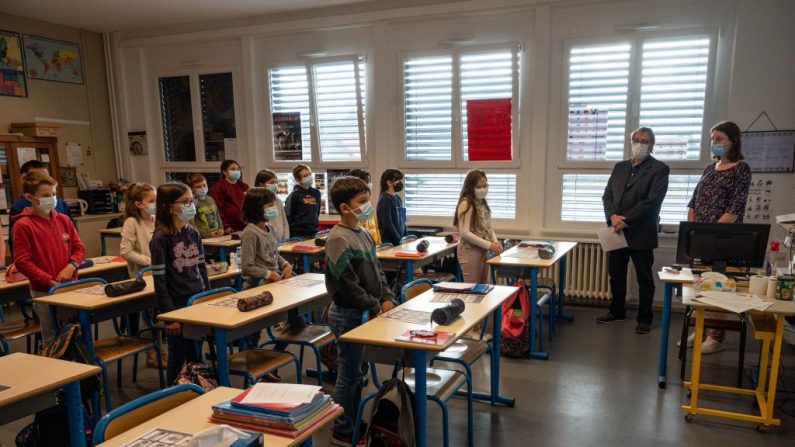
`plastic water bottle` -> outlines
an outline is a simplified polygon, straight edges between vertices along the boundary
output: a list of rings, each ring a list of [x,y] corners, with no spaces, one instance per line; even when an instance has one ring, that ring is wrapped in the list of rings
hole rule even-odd
[[[779,274],[778,269],[787,269],[789,265],[788,255],[780,250],[780,242],[776,241],[772,241],[770,244],[770,248],[765,265],[765,272],[767,276],[778,276]]]
[[[241,247],[237,247],[235,251],[235,257],[234,264],[237,269],[241,269],[242,256]]]

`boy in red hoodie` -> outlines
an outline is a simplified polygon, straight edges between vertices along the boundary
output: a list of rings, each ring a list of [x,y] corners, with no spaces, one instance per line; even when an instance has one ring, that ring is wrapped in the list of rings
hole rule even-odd
[[[19,271],[30,280],[31,298],[43,297],[52,286],[77,279],[77,268],[83,261],[85,254],[85,248],[71,220],[66,216],[54,211],[57,204],[56,191],[56,181],[50,176],[37,172],[31,172],[22,177],[22,188],[25,198],[31,202],[31,206],[15,217],[13,236],[15,265]],[[40,320],[42,338],[45,345],[56,336],[56,328],[50,315],[49,305],[34,302],[33,308]]]

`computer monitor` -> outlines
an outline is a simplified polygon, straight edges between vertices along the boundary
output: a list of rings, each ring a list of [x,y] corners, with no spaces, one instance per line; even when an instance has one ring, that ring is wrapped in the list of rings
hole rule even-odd
[[[694,261],[704,264],[711,264],[713,271],[725,273],[727,265],[739,267],[747,269],[753,267],[763,267],[770,228],[768,224],[697,223],[690,222],[681,222],[679,228],[677,255],[677,263],[693,265]]]

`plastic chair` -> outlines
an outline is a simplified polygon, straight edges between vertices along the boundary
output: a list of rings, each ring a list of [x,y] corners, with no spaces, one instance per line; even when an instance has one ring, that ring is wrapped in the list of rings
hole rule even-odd
[[[122,360],[127,357],[134,356],[133,367],[133,382],[137,381],[137,354],[153,349],[156,354],[160,384],[161,389],[165,386],[160,350],[160,334],[155,334],[155,331],[163,330],[150,322],[149,327],[139,330],[135,336],[120,335],[97,340],[94,344],[94,359],[101,368],[103,381],[103,391],[105,395],[105,405],[107,411],[111,411],[112,407],[109,388],[107,363],[117,361],[117,386],[121,388],[122,368]],[[48,292],[48,295],[54,295],[99,285],[104,285],[108,282],[100,278],[87,278],[53,286]],[[143,332],[152,332],[152,338],[148,339],[140,337]]]
[[[468,429],[467,433],[469,446],[474,445],[473,408],[472,385],[471,378],[460,371],[427,367],[426,376],[433,374],[440,378],[437,383],[427,385],[426,392],[426,398],[434,402],[439,406],[442,413],[443,425],[443,447],[449,447],[449,418],[447,402],[455,395],[462,385],[466,384],[467,412]],[[366,403],[374,398],[377,393],[372,393],[361,400],[357,409],[352,438],[353,441],[358,439],[361,426],[361,420]],[[382,386],[378,379],[374,361],[369,363],[370,370],[374,384],[378,389]],[[369,311],[364,311],[362,318],[363,324],[369,320]],[[414,368],[406,368],[404,372],[405,377],[413,374]],[[415,391],[413,383],[407,382],[414,393]]]
[[[24,319],[20,321],[6,322],[2,307],[0,307],[0,321],[4,323],[0,327],[0,345],[3,351],[0,355],[6,355],[10,353],[10,349],[9,342],[22,338],[26,339],[28,354],[33,353],[38,354],[41,337],[40,326],[37,320],[26,313],[25,306],[28,300],[19,300],[18,302]],[[6,266],[0,266],[0,271],[6,270]]]
[[[277,370],[292,363],[296,365],[297,383],[302,383],[300,362],[293,353],[261,349],[250,349],[232,353],[229,357],[229,374],[243,376],[246,385],[254,385],[258,379],[273,371]],[[188,305],[194,305],[214,299],[238,293],[234,288],[226,287],[202,292],[195,294],[189,298]],[[214,341],[208,339],[208,343],[214,343]]]
[[[110,439],[187,402],[204,394],[204,390],[196,384],[180,384],[139,397],[111,411],[99,420],[93,432],[93,444],[97,445]]]

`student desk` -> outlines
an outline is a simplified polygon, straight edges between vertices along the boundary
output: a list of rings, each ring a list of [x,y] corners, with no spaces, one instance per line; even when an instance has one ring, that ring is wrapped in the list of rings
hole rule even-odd
[[[162,414],[112,438],[97,447],[121,447],[154,429],[165,429],[185,433],[195,434],[216,425],[208,420],[212,413],[212,405],[232,398],[241,393],[239,389],[219,387]],[[297,438],[289,438],[266,433],[263,433],[264,446],[271,447],[312,446],[312,435],[323,429],[335,419],[341,415],[343,411],[341,407],[336,411],[320,421],[304,434]]]
[[[538,273],[540,269],[553,267],[556,263],[560,263],[558,282],[558,293],[556,310],[551,311],[549,317],[550,331],[554,330],[554,320],[559,319],[573,321],[573,315],[564,315],[565,287],[565,282],[567,261],[566,256],[577,244],[576,242],[562,242],[555,242],[555,253],[551,259],[541,259],[537,254],[537,249],[531,247],[525,248],[516,246],[487,261],[492,270],[492,276],[495,283],[498,275],[505,277],[529,277],[531,283],[528,287],[531,304],[530,327],[530,346],[529,357],[533,358],[548,359],[548,353],[542,351],[542,344],[541,333],[538,338],[538,351],[536,351],[536,317],[541,310],[537,302],[538,284]]]
[[[85,447],[83,412],[79,380],[101,373],[100,367],[21,353],[13,353],[0,358],[0,384],[10,388],[0,391],[0,425],[13,421],[49,407],[55,405],[54,391],[60,388],[65,390],[68,418],[70,446],[75,447]]]
[[[431,263],[442,257],[446,256],[454,252],[458,246],[458,242],[447,243],[443,237],[431,237],[429,236],[396,246],[391,248],[383,249],[377,252],[377,256],[380,262],[385,265],[402,263],[405,269],[405,284],[413,281],[414,269]],[[405,257],[397,256],[396,253],[402,251],[407,251],[414,252],[418,243],[423,240],[428,241],[429,246],[426,252],[420,257]]]
[[[101,251],[101,255],[105,256],[107,252],[107,248],[106,241],[110,238],[114,238],[121,239],[121,235],[122,227],[106,229],[99,230],[100,235]]]
[[[759,376],[756,389],[750,389],[704,384],[700,382],[701,352],[701,343],[694,343],[691,371],[691,380],[683,385],[691,390],[690,404],[682,406],[687,421],[692,421],[695,415],[701,414],[758,423],[757,430],[764,431],[770,426],[778,426],[782,422],[774,417],[776,389],[778,380],[783,333],[784,317],[795,314],[795,301],[782,301],[759,296],[761,298],[774,304],[762,312],[753,310],[747,312],[755,338],[762,340],[762,354],[759,369]],[[700,390],[751,396],[755,396],[758,406],[758,414],[732,412],[701,407],[698,400]],[[717,308],[694,300],[695,292],[691,286],[683,286],[683,303],[694,308],[696,315],[695,340],[701,340],[704,334],[705,311]],[[772,343],[772,360],[768,359]],[[768,360],[770,369],[768,381]]]
[[[302,241],[285,243],[279,246],[279,254],[288,261],[292,263],[296,259],[300,258],[302,261],[303,273],[307,273],[311,272],[311,266],[314,261],[322,259],[325,255],[325,252],[323,247],[315,245],[315,239],[310,239]],[[299,244],[315,246],[317,248],[313,250],[303,250],[294,248]]]
[[[235,307],[225,307],[213,305],[216,300],[201,303],[158,315],[158,320],[168,322],[180,322],[183,326],[183,337],[199,341],[212,332],[215,338],[217,357],[219,383],[223,386],[230,386],[227,342],[238,339],[276,324],[286,319],[289,311],[296,310],[298,314],[303,314],[327,304],[328,298],[323,274],[302,274],[294,278],[317,281],[315,285],[296,285],[277,282],[245,290],[230,296],[239,298],[257,295],[265,291],[271,292],[274,297],[273,303],[249,312],[241,312]],[[228,299],[230,297],[223,297],[218,300]]]
[[[205,248],[209,247],[216,248],[218,252],[219,261],[226,262],[230,262],[229,250],[237,248],[241,245],[241,241],[233,239],[231,235],[225,235],[227,236],[222,236],[204,239],[202,241],[203,245]]]
[[[491,384],[490,393],[472,393],[475,399],[487,401],[493,405],[500,404],[514,406],[515,398],[499,396],[501,322],[502,318],[501,304],[517,292],[518,288],[506,286],[495,286],[480,303],[468,303],[460,317],[447,326],[434,326],[435,329],[456,333],[444,346],[435,346],[409,342],[395,341],[408,329],[428,329],[429,324],[415,324],[389,318],[377,317],[342,335],[340,341],[367,345],[364,356],[375,361],[382,361],[386,357],[406,358],[415,369],[415,395],[417,446],[426,446],[427,389],[426,367],[430,358],[450,347],[463,335],[485,318],[492,316],[493,328],[492,351],[490,366]],[[442,307],[447,304],[430,302],[435,292],[429,290],[399,306],[398,309],[409,309],[428,312],[438,307]]]

